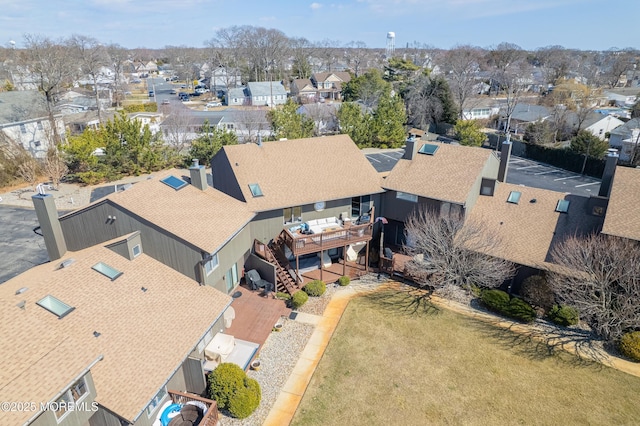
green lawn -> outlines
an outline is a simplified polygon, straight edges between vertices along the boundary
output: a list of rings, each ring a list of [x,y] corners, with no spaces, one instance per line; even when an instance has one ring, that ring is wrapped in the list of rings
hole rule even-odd
[[[404,292],[389,290],[381,293],[355,299],[350,303],[316,371],[294,418],[292,425],[402,425],[457,424],[497,425],[518,424],[563,425],[617,425],[640,424],[640,379],[595,363],[584,361],[562,351],[553,351],[545,345],[509,331],[441,309],[434,308],[424,301]]]

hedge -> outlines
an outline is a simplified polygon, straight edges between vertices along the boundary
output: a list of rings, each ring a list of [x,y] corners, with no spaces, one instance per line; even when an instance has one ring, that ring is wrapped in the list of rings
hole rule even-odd
[[[346,276],[341,276],[338,280],[338,284],[341,286],[346,286],[350,284],[350,277],[345,275]]]
[[[208,383],[209,387],[208,391],[209,397],[217,402],[218,408],[228,410],[230,415],[239,419],[244,419],[253,413],[258,406],[261,399],[261,390],[257,381],[248,377],[241,367],[232,363],[221,363],[212,371],[208,377]]]
[[[569,306],[564,306],[554,305],[550,311],[548,315],[549,319],[553,322],[559,325],[566,326],[576,325],[579,321],[579,317],[578,313],[576,309]]]
[[[489,309],[493,311],[514,319],[526,322],[532,322],[536,317],[536,312],[528,303],[521,299],[517,298],[512,298],[504,291],[492,289],[493,290],[484,290],[481,295],[481,300]]]
[[[640,362],[640,331],[635,331],[624,334],[621,338],[618,344],[618,348],[623,355],[636,362]]]
[[[294,293],[291,299],[291,305],[293,309],[297,309],[304,305],[308,300],[309,297],[307,293],[303,291],[296,291],[298,292]]]
[[[308,295],[312,297],[318,297],[325,293],[326,289],[326,285],[323,281],[317,280],[313,280],[304,286],[302,290]]]

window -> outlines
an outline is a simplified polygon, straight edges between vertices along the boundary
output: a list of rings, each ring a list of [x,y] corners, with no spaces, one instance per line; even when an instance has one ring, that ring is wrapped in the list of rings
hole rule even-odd
[[[507,200],[508,203],[518,204],[521,196],[521,192],[517,191],[511,191]]]
[[[569,212],[568,211],[569,206],[570,202],[569,200],[559,200],[555,209],[556,212],[565,213]]]
[[[133,256],[134,258],[140,255],[141,253],[141,248],[139,244],[137,244],[132,248]]]
[[[205,259],[204,258],[205,263],[204,264],[205,272],[207,276],[214,270],[218,267],[219,261],[217,253],[216,254],[212,254]]]
[[[284,225],[289,224],[297,222],[302,222],[302,207],[300,206],[285,208],[283,210]]]
[[[43,308],[56,315],[60,319],[72,312],[75,308],[69,305],[50,295],[47,296],[35,303]]]
[[[79,380],[71,387],[70,391],[74,402],[78,402],[84,395],[88,393],[87,386],[85,381],[84,378],[82,378]]]
[[[417,195],[401,192],[397,192],[396,197],[397,199],[401,199],[407,201],[414,202],[415,204],[418,200],[418,199]]]
[[[232,268],[231,268],[227,271],[225,277],[227,293],[234,289],[238,282],[238,275],[237,264],[234,264]]]
[[[483,178],[481,184],[481,186],[480,195],[489,196],[493,196],[494,194],[495,184],[495,180],[491,179],[487,179]]]
[[[58,421],[62,419],[68,411],[70,404],[72,400],[69,392],[65,392],[56,402],[55,409],[56,409],[55,414],[56,418]]]
[[[88,391],[85,379],[81,378],[71,386],[71,388],[64,392],[58,400],[56,400],[55,415],[58,422],[65,416],[67,412],[72,411],[71,407],[72,403],[76,404],[88,394]]]
[[[351,217],[354,218],[360,217],[360,216],[365,214],[369,211],[370,207],[370,195],[359,197],[353,197],[351,201]]]
[[[155,410],[160,404],[167,394],[165,388],[162,388],[154,397],[147,407],[147,413],[148,417],[152,417],[151,416]]]
[[[259,185],[260,184],[255,183],[253,184],[249,184],[249,186],[251,193],[253,197],[259,197],[263,196],[263,193]]]
[[[178,190],[182,188],[188,184],[187,182],[172,175],[169,176],[161,180],[161,182],[169,186],[175,190]]]
[[[108,265],[102,262],[100,262],[93,266],[92,265],[92,269],[98,272],[107,277],[112,281],[113,281],[123,274],[123,273]]]

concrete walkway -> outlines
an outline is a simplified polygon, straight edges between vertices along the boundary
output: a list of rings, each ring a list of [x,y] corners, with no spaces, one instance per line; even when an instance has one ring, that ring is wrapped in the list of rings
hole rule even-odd
[[[355,286],[344,289],[334,294],[321,317],[309,314],[299,313],[296,320],[316,325],[315,329],[285,385],[281,391],[262,426],[281,426],[290,424],[300,403],[308,385],[350,300],[367,292],[376,291],[383,289],[396,289],[400,291],[407,286],[395,281],[389,281],[373,290]],[[505,320],[492,314],[476,310],[469,306],[434,296],[430,296],[430,302],[439,307],[459,313],[523,335],[529,338],[541,341],[554,348],[565,350],[587,360],[595,361],[635,376],[640,377],[640,364],[613,357],[586,337],[584,332],[552,327],[524,324]]]

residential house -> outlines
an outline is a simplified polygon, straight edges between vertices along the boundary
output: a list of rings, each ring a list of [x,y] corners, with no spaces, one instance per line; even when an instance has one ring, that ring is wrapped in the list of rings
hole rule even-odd
[[[605,90],[604,94],[610,104],[621,107],[629,108],[634,105],[637,100],[640,93],[640,89],[637,87],[631,87],[629,88],[617,88],[613,89]]]
[[[175,146],[187,145],[201,135],[204,124],[207,122],[212,128],[219,127],[221,120],[221,116],[215,115],[207,115],[195,112],[190,114],[185,114],[178,111],[169,113],[158,126],[163,135],[164,140],[167,144]]]
[[[331,134],[337,133],[339,125],[337,118],[337,112],[342,104],[330,102],[332,103],[312,103],[301,105],[297,110],[297,114],[302,114],[313,120],[315,129],[314,134],[316,135]]]
[[[465,120],[487,120],[500,113],[500,106],[497,100],[486,97],[474,98],[468,100],[462,113],[462,118]]]
[[[631,159],[633,151],[638,143],[638,139],[633,137],[633,133],[634,129],[640,129],[640,118],[634,118],[610,131],[609,147],[619,150],[620,162],[629,162]]]
[[[225,97],[225,101],[226,105],[231,106],[250,105],[250,98],[248,93],[248,89],[245,87],[239,87],[235,88],[230,88],[227,93]]]
[[[333,100],[340,100],[343,85],[349,82],[352,76],[347,72],[341,71],[343,72],[321,72],[312,74],[311,81],[317,89],[317,98],[321,98]]]
[[[62,117],[68,134],[73,135],[77,135],[82,133],[89,128],[96,130],[99,128],[100,123],[97,110],[93,111],[87,111],[75,113],[64,114]],[[102,114],[103,121],[112,120],[115,115],[115,112],[109,111],[103,111]]]
[[[296,79],[291,82],[290,88],[291,96],[298,102],[304,104],[304,103],[315,102],[317,98],[317,89],[311,81],[312,80],[304,78],[306,79]]]
[[[8,140],[22,147],[36,158],[45,158],[49,147],[53,146],[54,134],[44,95],[37,91],[11,91],[7,92],[0,92],[0,130]],[[56,133],[64,139],[65,131],[64,122],[59,114],[55,114],[53,117]]]
[[[130,120],[136,120],[140,122],[143,127],[148,126],[150,131],[154,134],[161,131],[160,124],[163,120],[164,115],[159,112],[136,112],[127,114]]]
[[[612,115],[605,115],[595,112],[590,112],[580,124],[580,130],[584,130],[589,132],[601,140],[605,140],[606,137],[611,131],[624,124],[623,121]],[[577,132],[578,120],[577,114],[571,113],[568,118],[569,124],[573,126]]]
[[[544,121],[549,119],[553,116],[553,112],[548,108],[544,106],[520,103],[514,106],[514,108],[511,114],[510,127],[510,131],[516,134],[523,134],[529,124]],[[504,107],[500,112],[501,115],[499,123],[499,129],[506,130],[507,123],[509,118],[506,110]]]
[[[405,154],[381,183],[382,187],[386,190],[381,199],[382,207],[381,215],[387,219],[389,224],[385,226],[385,239],[388,244],[401,245],[405,242],[404,223],[410,215],[419,209],[427,209],[445,214],[457,214],[468,215],[481,193],[491,193],[499,176],[500,161],[495,151],[472,147],[457,146],[435,142],[425,143],[421,140],[411,139],[406,142]]]
[[[36,266],[0,286],[1,314],[0,328],[3,338],[3,348],[0,354],[3,370],[0,381],[0,397],[4,400],[33,404],[24,409],[3,411],[2,424],[62,425],[85,425],[100,426],[128,424],[139,426],[153,425],[160,414],[160,407],[169,399],[168,390],[187,391],[198,395],[206,389],[206,381],[202,365],[204,345],[224,326],[223,315],[232,298],[210,286],[202,286],[145,253],[153,242],[146,242],[138,232],[67,254],[56,261]]]
[[[269,106],[280,105],[286,103],[287,97],[287,93],[281,82],[277,81],[271,81],[267,82],[247,82],[247,91],[250,101],[249,105],[260,106],[264,105]]]
[[[235,133],[240,143],[255,142],[260,138],[266,139],[271,136],[272,132],[271,125],[266,115],[266,110],[259,108],[245,108],[241,109],[229,109],[220,111],[220,120],[217,124],[217,128]]]

